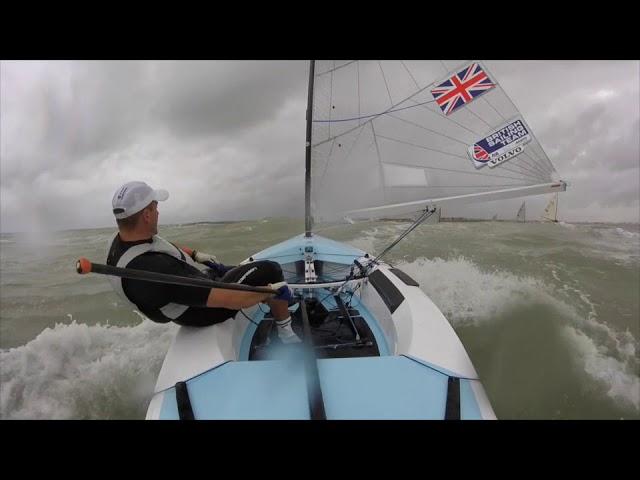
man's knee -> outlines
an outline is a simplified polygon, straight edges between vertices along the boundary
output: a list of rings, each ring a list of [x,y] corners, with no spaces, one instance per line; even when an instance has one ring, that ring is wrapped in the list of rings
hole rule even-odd
[[[280,264],[274,261],[265,260],[260,262],[261,264],[260,270],[263,270],[265,276],[270,279],[269,282],[272,283],[282,281],[284,278],[282,270]]]

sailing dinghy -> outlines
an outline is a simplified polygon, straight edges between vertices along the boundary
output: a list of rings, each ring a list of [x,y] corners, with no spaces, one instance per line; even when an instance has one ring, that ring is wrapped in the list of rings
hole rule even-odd
[[[414,279],[381,257],[440,207],[563,191],[566,187],[531,130],[492,73],[480,62],[318,61],[310,63],[306,140],[305,233],[256,253],[244,261],[271,260],[279,263],[298,299],[290,308],[295,332],[304,340],[302,344],[283,344],[278,339],[268,307],[262,304],[240,312],[233,319],[205,328],[180,327],[162,365],[146,419],[496,419],[494,411],[467,352],[447,319]],[[412,213],[417,220],[389,247],[377,255],[318,234],[326,225],[362,219],[405,218]]]
[[[526,206],[525,202],[523,202],[518,211],[516,217],[518,222],[526,222]]]
[[[558,222],[557,217],[557,212],[558,196],[556,193],[551,199],[547,205],[543,213],[541,221],[546,222],[551,222],[556,223]]]

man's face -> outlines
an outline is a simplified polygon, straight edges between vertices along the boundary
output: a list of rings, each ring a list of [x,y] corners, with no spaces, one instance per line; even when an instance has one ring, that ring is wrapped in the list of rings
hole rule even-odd
[[[150,213],[149,220],[150,228],[155,236],[158,232],[158,226],[159,212],[157,207],[158,203],[157,201],[153,201],[148,208]]]

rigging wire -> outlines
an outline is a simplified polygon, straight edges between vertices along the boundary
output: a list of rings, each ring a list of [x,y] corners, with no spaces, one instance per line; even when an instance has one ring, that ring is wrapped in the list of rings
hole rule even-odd
[[[379,117],[386,114],[390,113],[409,109],[435,102],[437,100],[431,100],[427,101],[405,107],[386,110],[378,113],[367,115],[362,116],[339,119],[316,120],[312,120],[313,123],[334,123],[351,121],[360,120],[373,117]],[[334,138],[341,136],[351,132],[349,131],[341,133]],[[398,104],[400,104],[408,100],[404,100]],[[313,146],[317,146],[317,144]]]
[[[427,207],[422,215],[404,232],[393,242],[387,247],[376,257],[370,262],[370,265],[376,263],[385,255],[396,245],[419,225],[428,218],[435,213],[436,209],[434,206],[431,210]]]

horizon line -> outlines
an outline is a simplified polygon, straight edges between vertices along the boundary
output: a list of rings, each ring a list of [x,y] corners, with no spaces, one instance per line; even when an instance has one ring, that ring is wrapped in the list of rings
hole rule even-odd
[[[166,227],[205,224],[226,224],[246,222],[255,222],[267,219],[284,219],[304,222],[304,217],[295,218],[291,217],[265,217],[257,219],[231,220],[207,221],[195,221],[175,223],[160,224],[159,228]],[[108,226],[82,227],[76,227],[57,230],[51,230],[47,229],[43,230],[0,231],[0,235],[10,234],[31,233],[41,233],[45,232],[50,233],[73,231],[94,230],[110,228],[117,229],[117,225],[110,225]],[[640,221],[614,221],[592,220],[588,221],[578,220],[558,220],[558,223],[583,224],[625,224],[640,225]],[[492,218],[464,217],[456,217],[441,217],[443,218],[461,220],[488,221],[492,221]],[[498,218],[494,221],[511,221],[519,223],[546,223],[538,220],[527,222],[519,222],[515,219]],[[407,219],[402,219],[376,219],[372,221],[407,221]],[[454,222],[444,222],[447,223],[456,223]]]

